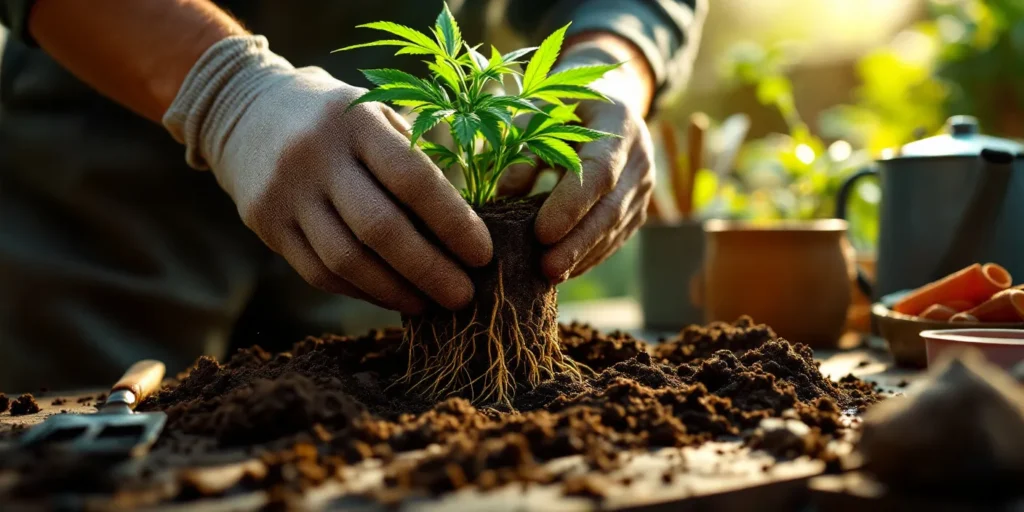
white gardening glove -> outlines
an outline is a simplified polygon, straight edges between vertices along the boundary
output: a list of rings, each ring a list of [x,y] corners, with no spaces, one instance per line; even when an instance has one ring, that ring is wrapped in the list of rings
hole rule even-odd
[[[488,229],[428,157],[410,145],[405,121],[388,107],[378,103],[360,104],[346,112],[346,107],[366,90],[337,81],[321,68],[296,68],[269,50],[266,39],[260,36],[229,37],[210,48],[193,67],[164,118],[164,124],[174,137],[185,144],[188,164],[198,169],[210,168],[237,206],[242,219],[271,249],[282,255],[309,283],[322,289],[357,297],[406,313],[418,313],[426,303],[417,289],[440,305],[457,310],[472,300],[473,285],[457,261],[414,227],[414,216],[457,258],[469,266],[483,266],[491,260],[492,247]]]

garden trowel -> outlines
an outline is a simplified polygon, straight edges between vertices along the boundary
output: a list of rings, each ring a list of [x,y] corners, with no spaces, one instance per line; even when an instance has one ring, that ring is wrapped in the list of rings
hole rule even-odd
[[[51,416],[41,424],[30,429],[19,441],[24,446],[50,445],[64,447],[71,451],[91,454],[136,456],[146,453],[158,437],[166,420],[166,414],[162,412],[135,412],[133,408],[146,397],[158,389],[165,374],[165,364],[154,360],[144,360],[133,364],[113,387],[104,403],[100,404],[97,412],[89,414],[64,413]]]

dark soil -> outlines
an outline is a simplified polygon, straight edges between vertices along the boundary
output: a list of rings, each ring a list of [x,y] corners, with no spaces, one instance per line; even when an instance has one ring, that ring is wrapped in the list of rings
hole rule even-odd
[[[386,503],[418,494],[439,493],[471,485],[487,489],[514,482],[564,482],[566,492],[581,495],[601,494],[600,475],[618,465],[623,451],[696,445],[712,439],[746,439],[753,445],[773,446],[780,458],[808,455],[830,460],[824,443],[843,432],[843,413],[879,400],[871,385],[851,379],[837,385],[821,375],[807,347],[776,338],[771,330],[744,317],[735,323],[690,328],[661,345],[652,347],[621,332],[607,335],[577,324],[560,327],[561,350],[575,362],[593,369],[582,381],[560,374],[514,396],[513,411],[472,405],[468,399],[456,397],[432,403],[406,391],[399,383],[406,370],[408,354],[401,349],[402,330],[382,330],[357,338],[327,336],[303,340],[289,352],[272,355],[257,347],[241,350],[223,364],[205,356],[139,408],[166,411],[169,421],[150,458],[152,466],[193,465],[249,456],[259,456],[269,469],[263,477],[242,479],[233,489],[271,489],[275,500],[285,501],[337,474],[341,467],[374,457],[383,460],[388,489],[372,497]],[[589,478],[569,480],[545,469],[544,461],[578,453],[594,471]],[[764,419],[781,417],[808,425],[806,440],[759,428]],[[397,454],[437,444],[420,458],[395,458]],[[182,483],[177,500],[192,498],[199,492]]]
[[[491,232],[494,258],[487,266],[467,270],[475,290],[475,302],[464,310],[453,312],[437,306],[428,309],[423,315],[404,318],[412,364],[407,382],[412,390],[429,400],[454,395],[470,398],[474,403],[508,407],[510,398],[517,390],[530,389],[560,370],[563,360],[558,342],[557,305],[557,289],[541,271],[540,262],[545,249],[535,238],[534,223],[545,196],[536,196],[525,199],[502,199],[477,208],[477,213]]]
[[[10,399],[4,393],[0,393],[0,413],[6,412],[10,406]]]
[[[12,403],[10,405],[10,411],[12,416],[16,416],[32,414],[39,412],[41,409],[32,394],[27,394],[27,393],[22,395]]]

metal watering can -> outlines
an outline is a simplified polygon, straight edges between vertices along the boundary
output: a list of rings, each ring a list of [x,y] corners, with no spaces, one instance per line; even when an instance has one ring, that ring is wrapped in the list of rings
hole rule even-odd
[[[946,133],[904,145],[898,153],[850,176],[839,189],[836,205],[836,217],[846,218],[848,199],[858,181],[867,176],[880,177],[882,193],[876,273],[876,282],[872,283],[860,272],[857,284],[867,296],[877,299],[892,293],[919,287],[974,263],[996,263],[1002,265],[1017,279],[1024,278],[1024,145],[1014,141],[980,134],[976,118],[955,115],[946,122]]]

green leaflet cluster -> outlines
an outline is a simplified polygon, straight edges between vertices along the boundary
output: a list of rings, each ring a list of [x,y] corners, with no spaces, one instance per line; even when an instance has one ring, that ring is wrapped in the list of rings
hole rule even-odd
[[[462,40],[460,29],[446,4],[432,29],[433,37],[406,26],[389,22],[375,22],[358,26],[385,32],[396,37],[347,47],[335,51],[377,46],[398,46],[397,55],[423,55],[432,75],[426,80],[395,69],[362,70],[364,74],[375,86],[348,107],[367,102],[386,102],[411,108],[417,115],[412,127],[411,140],[443,167],[458,166],[467,180],[461,195],[472,205],[479,206],[493,199],[500,176],[509,166],[519,163],[533,163],[530,152],[551,166],[570,170],[582,179],[582,162],[570,143],[584,143],[614,135],[570,124],[579,121],[575,113],[575,104],[566,100],[609,100],[605,96],[589,88],[589,84],[621,64],[584,66],[550,74],[559,53],[568,25],[553,33],[537,47],[525,48],[502,54],[492,46],[490,59]],[[422,135],[441,123],[448,125],[456,145],[450,148],[423,140]],[[518,89],[517,94],[493,94],[488,85],[502,85],[505,75],[511,75]],[[514,122],[521,115],[531,116],[526,123]],[[529,62],[522,60],[532,53]]]

